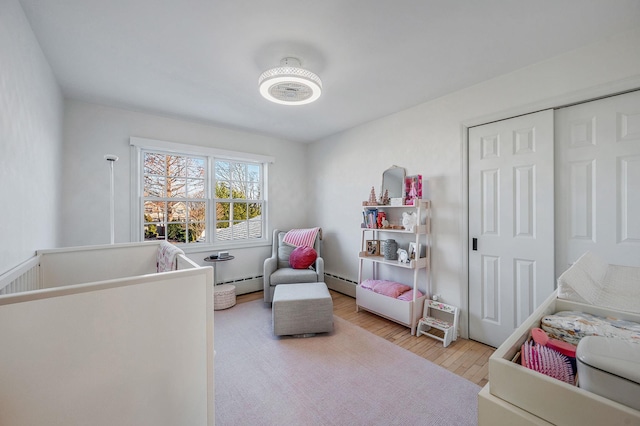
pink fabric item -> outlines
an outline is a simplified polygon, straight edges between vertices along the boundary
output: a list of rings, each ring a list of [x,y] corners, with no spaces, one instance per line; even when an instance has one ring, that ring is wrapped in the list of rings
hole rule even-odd
[[[295,269],[307,269],[316,261],[317,257],[317,252],[313,248],[305,246],[301,246],[294,249],[291,253],[289,259],[290,266]]]
[[[398,298],[402,294],[412,289],[407,285],[391,281],[383,280],[375,280],[367,279],[360,284],[362,288],[368,289],[380,294],[394,298]]]
[[[377,285],[373,290],[374,292],[390,297],[394,298],[398,298],[402,294],[412,289],[407,285],[395,282],[387,282],[383,284],[383,283]]]
[[[409,290],[409,291],[403,293],[398,297],[397,298],[398,300],[409,301],[413,301],[413,295],[414,291],[413,290]],[[423,296],[423,295],[418,289],[416,292],[416,298],[419,298]]]
[[[316,228],[302,229],[293,229],[287,232],[284,237],[283,241],[289,244],[294,245],[299,247],[304,246],[313,247],[318,233],[321,228],[317,227]]]
[[[375,287],[376,282],[375,280],[371,280],[367,279],[360,284],[361,287],[366,289],[373,290],[374,285]]]
[[[381,280],[366,279],[366,280],[359,285],[363,288],[367,289],[372,290],[379,284],[384,283],[389,281]]]

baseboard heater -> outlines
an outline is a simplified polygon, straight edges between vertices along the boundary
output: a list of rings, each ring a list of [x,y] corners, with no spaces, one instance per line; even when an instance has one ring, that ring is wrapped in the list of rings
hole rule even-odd
[[[263,275],[255,276],[234,279],[222,282],[217,285],[230,284],[236,286],[236,295],[250,293],[263,290],[264,286],[263,279]]]
[[[238,295],[264,290],[263,275],[258,276],[254,276],[239,278],[221,282],[217,285],[228,284],[236,286],[236,294]],[[329,273],[325,273],[325,281],[329,289],[331,289],[355,298],[355,288],[358,282]]]
[[[340,276],[325,272],[325,282],[328,288],[332,290],[337,291],[344,294],[355,298],[356,287],[358,283],[356,281],[345,278]]]

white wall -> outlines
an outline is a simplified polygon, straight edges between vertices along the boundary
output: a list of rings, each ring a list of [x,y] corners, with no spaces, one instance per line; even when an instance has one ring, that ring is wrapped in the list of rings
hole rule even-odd
[[[108,244],[110,240],[109,213],[109,168],[104,154],[116,154],[120,159],[114,164],[115,176],[115,243],[131,241],[130,216],[130,153],[129,138],[133,136],[273,156],[276,162],[269,166],[268,202],[269,206],[269,226],[282,228],[307,226],[309,201],[305,191],[308,172],[306,165],[307,146],[279,139],[197,123],[71,100],[65,100],[64,121],[64,169],[62,173],[63,199],[61,222],[61,246]],[[229,250],[237,258],[219,266],[217,281],[261,275],[263,260],[270,255],[270,246],[264,246],[253,249]],[[205,253],[189,253],[190,258],[202,265]]]
[[[0,274],[31,257],[37,249],[56,247],[57,241],[60,204],[59,200],[62,142],[62,96],[53,74],[33,34],[20,5],[17,0],[3,0],[0,4],[0,198],[3,204],[0,213]]]
[[[443,296],[445,302],[463,307],[465,313],[462,319],[463,335],[466,335],[467,280],[466,273],[466,200],[464,179],[466,167],[466,126],[473,125],[586,99],[640,86],[640,27],[633,31],[443,97],[314,143],[309,147],[310,173],[314,178],[309,184],[309,192],[315,195],[313,213],[325,232],[324,252],[326,272],[357,281],[358,255],[360,240],[361,202],[367,199],[372,185],[379,191],[382,171],[394,164],[407,168],[408,174],[422,174],[427,181],[433,205],[432,289]]]

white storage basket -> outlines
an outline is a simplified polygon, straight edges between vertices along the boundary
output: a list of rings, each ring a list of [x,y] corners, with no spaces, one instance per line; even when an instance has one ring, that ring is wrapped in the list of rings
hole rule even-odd
[[[235,295],[236,287],[227,283],[222,285],[218,285],[214,287],[214,310],[220,310],[230,308],[236,304],[236,293]]]

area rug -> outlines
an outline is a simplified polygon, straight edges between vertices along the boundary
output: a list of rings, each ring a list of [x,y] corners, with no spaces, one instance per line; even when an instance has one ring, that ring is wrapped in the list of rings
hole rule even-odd
[[[334,332],[308,337],[274,337],[271,326],[271,309],[260,300],[240,304],[226,310],[215,311],[215,414],[217,426],[240,425],[477,425],[477,397],[480,387],[448,371],[365,330],[334,316]]]

